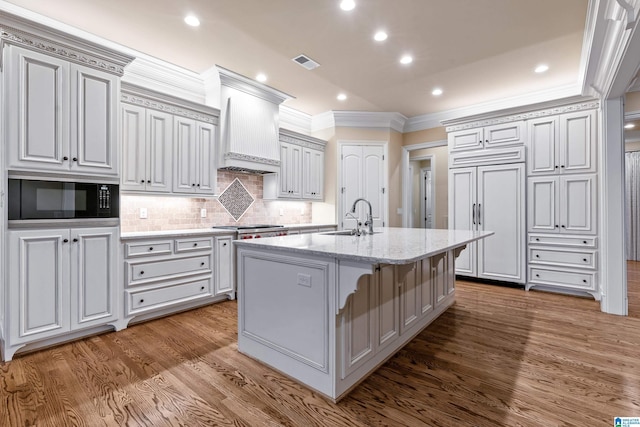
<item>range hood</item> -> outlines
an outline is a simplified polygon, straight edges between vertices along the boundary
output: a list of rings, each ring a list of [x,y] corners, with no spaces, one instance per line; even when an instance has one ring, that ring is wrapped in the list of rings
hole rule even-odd
[[[220,79],[221,111],[220,121],[221,127],[221,139],[220,150],[218,157],[218,169],[261,174],[279,172],[280,168],[280,149],[278,133],[279,125],[279,104],[292,97],[282,92],[256,82],[246,77],[217,66]]]

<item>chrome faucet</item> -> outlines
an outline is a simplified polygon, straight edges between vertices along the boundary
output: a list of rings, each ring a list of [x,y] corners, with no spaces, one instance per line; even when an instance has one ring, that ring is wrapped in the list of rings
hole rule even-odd
[[[355,213],[357,203],[361,201],[365,202],[368,206],[369,211],[367,216],[367,220],[365,221],[364,225],[368,227],[368,233],[370,234],[374,234],[373,227],[372,206],[370,202],[363,198],[359,198],[354,201],[354,202],[350,212]]]

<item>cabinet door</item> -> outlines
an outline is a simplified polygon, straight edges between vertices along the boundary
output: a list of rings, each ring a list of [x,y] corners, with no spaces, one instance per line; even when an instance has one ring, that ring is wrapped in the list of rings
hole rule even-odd
[[[8,144],[9,164],[10,168],[61,171],[69,170],[69,104],[69,77],[70,67],[68,62],[7,44],[4,49],[4,65],[5,109],[4,113]]]
[[[8,289],[9,313],[8,322],[10,330],[9,339],[12,345],[37,340],[69,331],[69,230],[22,230],[8,232],[9,242],[9,281],[11,285]]]
[[[528,121],[528,171],[530,175],[555,173],[559,166],[559,121],[558,116],[552,116],[533,119]]]
[[[71,145],[71,170],[77,172],[97,173],[103,175],[119,175],[118,158],[118,132],[117,112],[119,89],[119,77],[72,63],[71,68]]]
[[[560,232],[565,233],[596,234],[596,175],[574,175],[560,177]]]
[[[341,317],[342,342],[343,354],[341,378],[343,379],[371,359],[375,353],[376,306],[375,283],[374,275],[364,275],[359,278],[356,292],[349,297]]]
[[[172,183],[172,171],[171,164],[173,133],[173,117],[167,113],[151,110],[146,110],[146,142],[145,169],[146,191],[161,192],[170,192]]]
[[[303,169],[302,192],[302,197],[306,199],[319,200],[323,199],[324,160],[324,152],[315,149],[303,148],[302,154],[303,158],[302,171]]]
[[[434,291],[434,306],[437,307],[442,304],[450,293],[454,290],[453,285],[455,278],[451,269],[452,265],[450,266],[448,254],[445,252],[434,255],[430,258],[431,270],[431,281]]]
[[[118,285],[118,257],[117,253],[118,237],[118,227],[102,227],[100,228],[72,229],[70,246],[71,256],[71,325],[72,329],[84,328],[114,321],[118,319],[118,299],[121,294]]]
[[[476,184],[477,168],[470,168],[450,169],[449,178],[449,227],[453,229],[472,230],[477,230],[477,203]],[[461,253],[457,260],[456,267],[456,274],[471,276],[476,276],[477,271],[476,260],[476,243],[470,243]]]
[[[489,279],[525,283],[525,238],[526,234],[525,203],[525,171],[523,163],[504,165],[479,167],[477,173],[477,221],[479,230],[492,230],[495,234],[479,241],[477,245],[478,251],[478,277]]]
[[[484,148],[499,148],[499,147],[523,144],[525,140],[524,135],[524,121],[515,121],[517,122],[512,122],[484,127]]]
[[[595,111],[582,111],[574,113],[560,115],[560,168],[562,173],[571,172],[595,172],[596,168],[596,153],[595,149],[596,135],[596,116]]]
[[[122,190],[144,190],[146,186],[146,155],[145,108],[134,105],[122,104],[122,127],[123,161],[121,183]]]
[[[196,121],[180,117],[174,117],[174,162],[173,175],[174,179],[173,192],[191,193],[195,192],[196,184],[196,166],[197,153],[196,130]]]
[[[216,147],[216,141],[215,126],[207,123],[196,122],[196,136],[198,149],[196,162],[197,164],[197,174],[196,193],[214,194],[216,189],[216,174],[215,159],[214,155]]]
[[[531,232],[559,232],[559,209],[557,203],[559,188],[559,181],[558,177],[550,176],[545,177],[528,178],[528,230]]]
[[[401,317],[400,332],[402,335],[422,318],[421,308],[420,262],[405,265],[399,265],[396,267],[400,289],[400,313]]]
[[[434,294],[431,265],[431,258],[420,260],[419,265],[420,271],[419,275],[420,281],[420,294],[421,316],[427,315],[429,313],[434,310]],[[455,280],[455,275],[452,280]]]
[[[281,157],[280,188],[280,193],[281,197],[290,198],[301,198],[302,196],[301,182],[302,176],[302,147],[294,144],[284,143],[281,143]]]
[[[377,282],[376,286],[377,292],[377,351],[385,347],[395,341],[399,335],[400,331],[399,300],[399,288],[394,265],[382,265],[379,272],[376,276]]]
[[[476,129],[471,129],[452,132],[448,134],[448,144],[450,152],[478,149],[482,149],[484,145],[483,142],[483,128],[474,128]]]
[[[234,288],[233,273],[233,253],[232,236],[215,237],[216,244],[215,251],[216,261],[214,267],[216,271],[215,294],[218,295],[226,293],[233,292]]]

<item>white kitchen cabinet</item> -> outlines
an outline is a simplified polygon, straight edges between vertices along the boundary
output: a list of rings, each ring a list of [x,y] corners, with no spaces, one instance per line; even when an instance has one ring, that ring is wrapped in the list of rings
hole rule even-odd
[[[514,145],[519,145],[524,144],[525,140],[524,121],[515,121],[513,122],[503,123],[489,126],[453,131],[448,134],[448,144],[450,152],[496,148]]]
[[[324,155],[325,141],[284,129],[280,129],[280,173],[266,174],[263,179],[264,187],[264,199],[305,200],[323,200],[324,196],[323,190],[324,180]]]
[[[529,136],[527,145],[529,152],[528,171],[529,175],[579,173],[596,172],[596,114],[594,110],[589,110],[537,118],[528,121],[528,132]]]
[[[582,175],[550,176],[528,178],[528,210],[529,232],[596,234],[596,175],[592,174]]]
[[[3,354],[4,360],[10,360],[18,349],[27,344],[54,337],[63,337],[68,333],[95,326],[118,323],[119,317],[118,302],[119,298],[117,250],[118,227],[100,227],[96,228],[13,230],[8,231],[9,265],[9,282],[11,286],[7,288],[8,319],[5,325]]]
[[[123,103],[122,108],[122,127],[123,161],[121,190],[169,193],[172,188],[172,168],[173,116],[167,113]]]
[[[227,294],[233,299],[235,294],[234,277],[234,253],[233,249],[232,236],[218,236],[214,238],[215,246],[215,268],[216,272],[215,287],[215,295]]]
[[[526,227],[525,222],[525,178],[524,163],[450,169],[449,182],[449,219],[451,228],[456,229],[490,230],[496,233],[492,236],[467,246],[456,261],[456,274],[487,279],[524,283],[526,271],[525,238]]]
[[[211,124],[176,116],[174,120],[174,164],[173,173],[174,177],[173,192],[213,195],[216,189],[215,149],[216,139],[216,126]]]
[[[13,45],[7,45],[4,52],[5,71],[4,75],[5,97],[5,123],[7,131],[7,140],[14,141],[9,146],[8,168],[12,169],[115,176],[119,174],[118,159],[117,113],[119,86],[119,80],[117,76]]]

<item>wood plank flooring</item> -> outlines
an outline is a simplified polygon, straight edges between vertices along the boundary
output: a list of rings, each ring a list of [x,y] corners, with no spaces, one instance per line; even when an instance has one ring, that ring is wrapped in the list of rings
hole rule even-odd
[[[636,318],[640,318],[640,261],[627,261],[627,285],[628,307],[628,315]]]
[[[456,304],[337,405],[237,352],[236,302],[230,301],[130,327],[118,333],[109,333],[26,355],[0,365],[0,426],[262,426],[612,426],[614,416],[640,416],[640,319],[603,314],[594,300],[466,282],[458,282]]]

